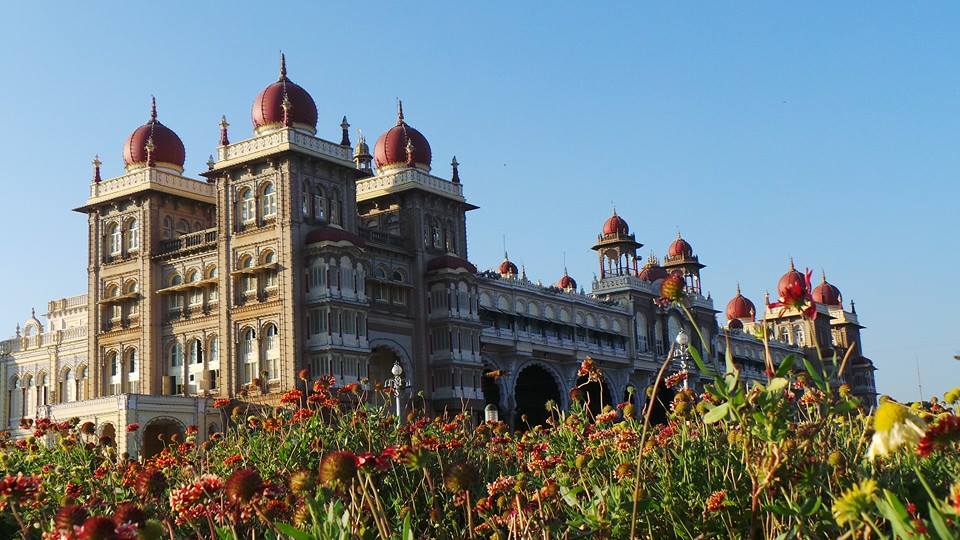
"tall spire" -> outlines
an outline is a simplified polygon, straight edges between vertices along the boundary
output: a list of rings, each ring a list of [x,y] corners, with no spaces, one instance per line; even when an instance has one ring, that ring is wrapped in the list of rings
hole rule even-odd
[[[404,117],[402,101],[399,97],[397,100],[398,107],[397,114],[397,125],[401,125],[404,124]]]
[[[741,287],[739,282],[737,282],[736,287],[736,292],[737,296],[740,296],[742,294],[741,291]]]
[[[280,57],[279,80],[286,80],[287,76],[287,71],[286,67],[285,56],[281,50]]]
[[[155,96],[151,96],[151,122],[156,122],[157,120],[157,109]]]
[[[349,136],[349,131],[350,125],[348,121],[346,116],[344,115],[341,122],[340,126],[342,130],[342,135],[340,145],[350,147],[351,143]]]
[[[791,271],[795,271],[795,266],[793,257],[791,256],[789,260],[790,268]]]
[[[822,282],[826,283],[827,282],[824,269],[821,269]]]
[[[224,146],[229,145],[228,129],[229,125],[225,116],[223,114],[220,123],[220,138],[219,145]]]
[[[101,170],[100,170],[102,162],[99,158],[99,155],[95,155],[95,157],[92,163],[94,168],[93,182],[97,183],[101,183]]]
[[[459,163],[454,155],[451,162],[452,172],[452,176],[451,181],[454,183],[460,183],[460,179],[458,169]]]

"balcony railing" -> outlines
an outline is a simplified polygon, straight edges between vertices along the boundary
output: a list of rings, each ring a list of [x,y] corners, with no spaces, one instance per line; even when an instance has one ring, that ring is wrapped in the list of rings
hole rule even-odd
[[[216,244],[218,236],[217,229],[213,228],[182,235],[174,239],[162,240],[159,246],[158,255],[165,255],[183,250],[196,249],[212,246]]]

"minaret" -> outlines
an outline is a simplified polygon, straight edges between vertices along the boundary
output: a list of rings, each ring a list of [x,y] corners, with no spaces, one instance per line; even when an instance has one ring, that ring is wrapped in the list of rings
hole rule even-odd
[[[226,118],[223,114],[219,125],[220,127],[220,137],[219,146],[226,146],[230,144],[229,142],[228,131],[229,124]]]
[[[101,172],[100,168],[102,163],[99,158],[99,155],[95,155],[95,157],[92,163],[94,168],[94,172],[93,181],[95,183],[101,183]]]
[[[372,175],[372,156],[369,147],[365,141],[365,138],[361,131],[358,130],[358,142],[354,150],[354,160],[357,169],[369,174]]]
[[[351,143],[349,136],[349,131],[350,125],[347,120],[347,118],[344,114],[342,121],[340,125],[342,132],[340,144],[341,146],[350,147]]]
[[[455,156],[453,156],[451,163],[452,173],[451,182],[459,184],[460,180],[458,168],[459,164]]]

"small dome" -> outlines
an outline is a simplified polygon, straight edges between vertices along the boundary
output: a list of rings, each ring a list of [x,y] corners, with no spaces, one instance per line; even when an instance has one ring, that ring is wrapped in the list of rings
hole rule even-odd
[[[806,278],[803,274],[795,269],[792,259],[790,265],[790,270],[781,277],[778,282],[777,289],[781,299],[791,299],[796,300],[801,299],[806,294],[807,290]]]
[[[316,105],[311,95],[304,89],[287,78],[285,60],[282,53],[279,79],[265,88],[256,96],[252,108],[252,120],[257,135],[266,130],[281,128],[284,124],[284,100],[288,103],[289,125],[315,134],[318,116]]]
[[[629,235],[629,227],[626,221],[617,214],[615,209],[613,215],[604,222],[602,230],[604,235],[612,235],[616,234],[621,235]]]
[[[518,275],[518,269],[516,265],[511,261],[509,259],[505,252],[505,258],[500,264],[498,268],[498,272],[503,276],[514,276]]]
[[[462,269],[467,271],[470,273],[476,273],[477,271],[476,267],[464,259],[450,254],[446,254],[432,259],[428,264],[427,271],[435,271],[443,269],[455,270]]]
[[[727,319],[731,321],[739,319],[747,319],[754,320],[756,311],[753,303],[747,298],[742,295],[738,285],[736,296],[729,301],[725,311]]]
[[[156,102],[153,98],[151,109],[151,117],[149,121],[136,129],[129,135],[124,144],[123,158],[127,171],[138,168],[153,165],[171,168],[182,174],[185,161],[185,148],[180,138],[175,132],[158,121],[157,116]]]
[[[639,273],[638,278],[652,283],[660,279],[667,277],[668,273],[659,263],[655,254],[651,252],[646,263]]]
[[[727,328],[733,330],[739,330],[743,329],[743,324],[741,320],[737,319],[733,319],[728,322]]]
[[[812,295],[815,302],[829,306],[838,306],[842,304],[842,296],[840,290],[834,285],[826,281],[825,274],[822,277],[822,282],[813,290]]]
[[[565,269],[563,276],[555,283],[555,287],[564,290],[577,290],[577,282],[569,275]]]
[[[398,105],[398,115],[397,124],[382,134],[375,143],[374,152],[374,160],[378,169],[385,169],[395,167],[417,167],[429,171],[432,159],[432,153],[430,145],[425,136],[405,123],[401,101]]]
[[[691,245],[678,234],[677,239],[672,242],[668,248],[667,252],[667,256],[672,258],[677,257],[692,257],[693,253],[693,249]]]

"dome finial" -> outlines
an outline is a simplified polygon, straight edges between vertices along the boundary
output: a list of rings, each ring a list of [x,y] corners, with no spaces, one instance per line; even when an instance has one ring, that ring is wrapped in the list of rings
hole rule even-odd
[[[791,256],[789,259],[790,269],[791,271],[795,271],[795,266],[793,257]]]
[[[342,130],[342,135],[340,145],[350,147],[351,143],[349,136],[349,131],[350,125],[348,121],[346,116],[344,115],[341,122],[340,126]]]
[[[280,59],[279,80],[286,80],[287,76],[287,71],[284,52],[280,51]]]
[[[157,109],[155,96],[151,96],[151,122],[156,122],[157,118]]]
[[[824,283],[828,282],[827,281],[825,274],[825,270],[822,268],[821,270],[822,282]]]
[[[741,292],[741,287],[739,282],[737,282],[736,287],[736,292],[739,297],[742,293]]]
[[[459,163],[454,155],[451,162],[452,172],[452,176],[451,181],[454,183],[460,183],[460,179],[458,169]]]
[[[220,139],[219,146],[225,146],[229,144],[228,131],[229,124],[226,119],[225,115],[222,115],[220,123]]]
[[[400,125],[404,123],[404,117],[402,101],[400,98],[397,98],[398,109],[397,110],[397,125]]]
[[[100,170],[102,162],[100,161],[98,153],[94,159],[92,163],[94,168],[94,173],[93,180],[96,184],[101,182],[101,170]]]

